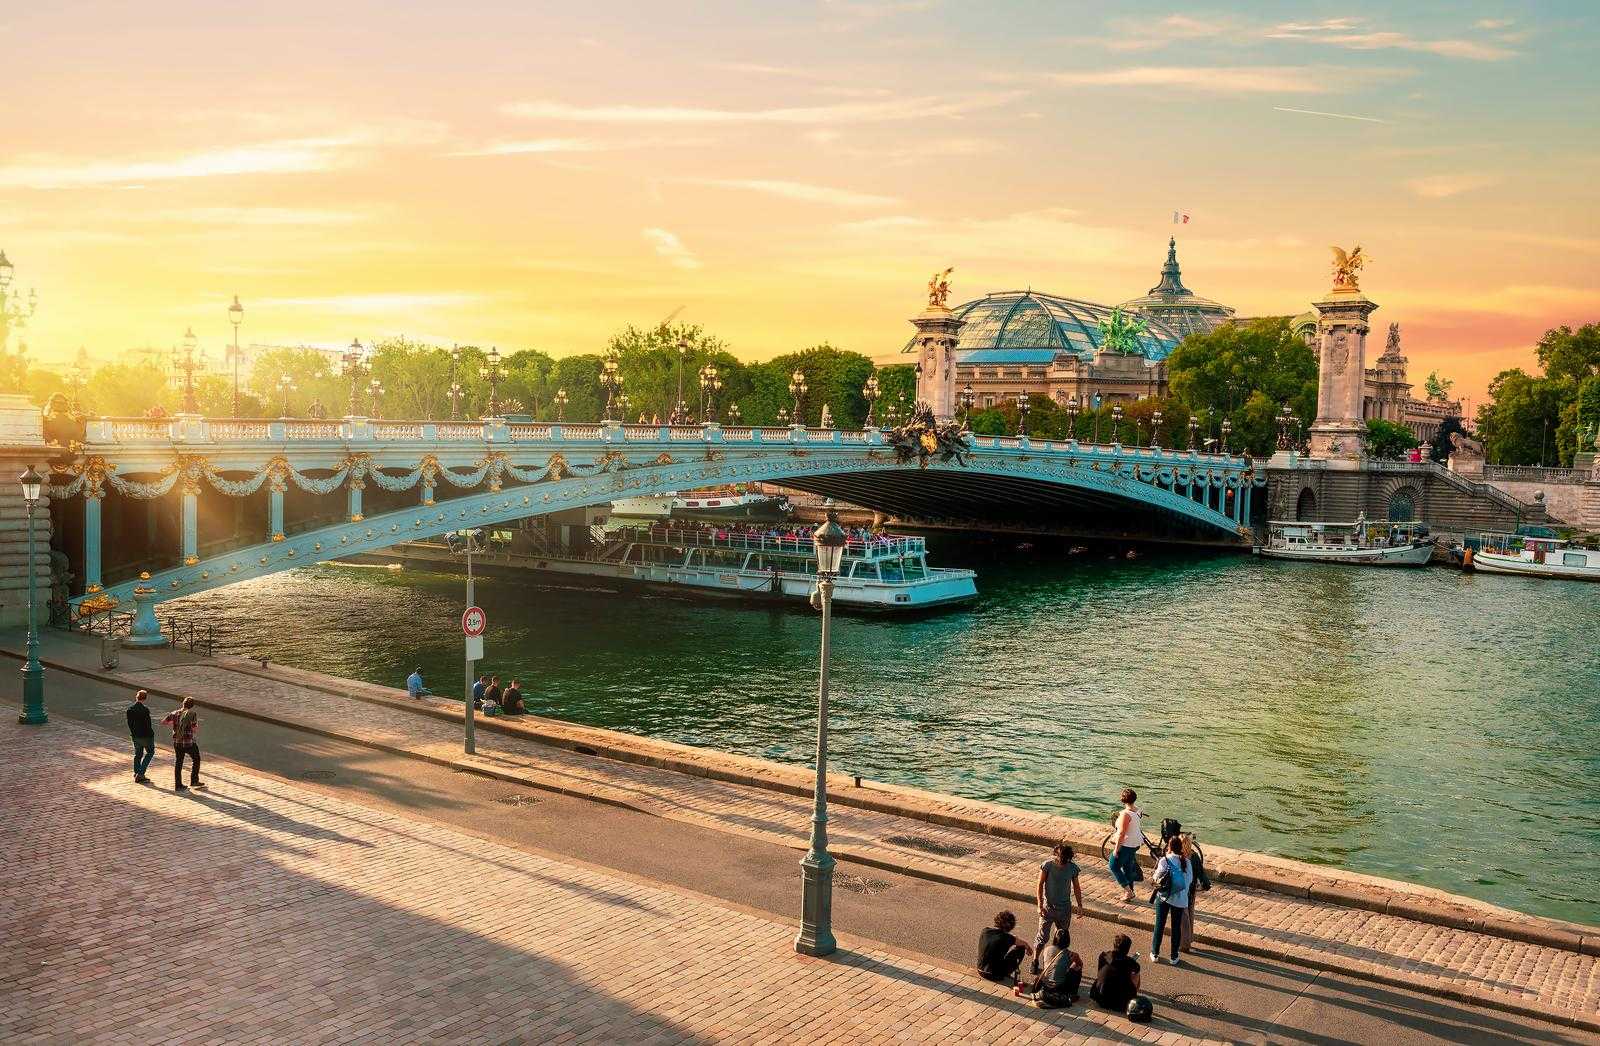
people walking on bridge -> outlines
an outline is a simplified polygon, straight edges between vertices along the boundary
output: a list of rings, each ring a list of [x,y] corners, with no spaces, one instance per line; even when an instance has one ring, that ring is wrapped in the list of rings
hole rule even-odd
[[[1079,866],[1074,862],[1074,848],[1065,842],[1056,844],[1051,858],[1042,863],[1036,889],[1036,899],[1039,918],[1039,924],[1034,943],[1032,973],[1040,973],[1041,957],[1053,929],[1069,933],[1072,913],[1072,902],[1075,896],[1080,916],[1084,913]]]
[[[1016,926],[1016,917],[1011,911],[1001,911],[994,917],[993,925],[984,929],[980,935],[978,958],[978,968],[980,975],[989,980],[1009,984],[1017,977],[1023,959],[1033,951],[1032,947],[1012,932]]]
[[[1124,788],[1120,796],[1123,808],[1114,819],[1115,846],[1108,862],[1110,871],[1116,881],[1124,890],[1123,902],[1135,901],[1134,884],[1142,880],[1143,876],[1137,861],[1138,850],[1143,843],[1142,824],[1142,814],[1136,805],[1137,793],[1133,788]]]
[[[199,720],[192,698],[184,698],[180,707],[167,715],[161,722],[172,727],[175,756],[175,791],[188,790],[182,780],[185,756],[191,761],[190,787],[199,788],[205,787],[199,779],[201,760],[197,739]]]
[[[411,698],[419,700],[433,693],[425,686],[422,673],[422,668],[419,666],[414,669],[412,674],[407,677],[406,684],[408,693]]]
[[[146,690],[140,688],[126,711],[126,717],[134,749],[133,756],[134,782],[148,783],[146,771],[153,758],[155,747],[155,737],[151,715],[146,702],[148,695]]]
[[[1156,910],[1150,957],[1152,963],[1159,962],[1160,943],[1164,926],[1170,922],[1170,965],[1178,966],[1183,923],[1188,915],[1188,898],[1193,880],[1193,867],[1187,856],[1187,842],[1182,835],[1175,835],[1170,842],[1169,850],[1157,864],[1153,880]]]

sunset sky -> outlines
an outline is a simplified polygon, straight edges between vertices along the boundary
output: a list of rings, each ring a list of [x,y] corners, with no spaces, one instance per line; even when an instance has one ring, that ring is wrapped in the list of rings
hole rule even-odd
[[[25,335],[35,356],[112,358],[136,346],[173,344],[190,324],[213,351],[231,336],[225,307],[241,296],[246,342],[339,344],[394,335],[566,354],[600,349],[609,333],[679,313],[756,359],[826,340],[889,361],[907,338],[929,272],[953,264],[956,299],[1023,286],[1110,303],[1149,289],[1174,231],[1189,287],[1249,314],[1301,312],[1328,285],[1328,245],[1362,244],[1371,258],[1362,286],[1381,306],[1374,323],[1401,322],[1415,380],[1437,367],[1476,401],[1496,370],[1531,360],[1530,345],[1547,326],[1600,320],[1600,80],[1594,3],[1116,5],[905,0],[730,4],[480,2],[55,2],[0,8],[0,243],[40,305]]]

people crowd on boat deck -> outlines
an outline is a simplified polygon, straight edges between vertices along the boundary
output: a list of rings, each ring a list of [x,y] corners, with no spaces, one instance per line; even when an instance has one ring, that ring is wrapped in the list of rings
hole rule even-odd
[[[666,540],[686,534],[712,538],[717,541],[766,539],[797,543],[809,548],[813,540],[810,530],[789,526],[732,526],[704,523],[674,521],[669,523],[652,523],[649,528],[651,538]],[[846,527],[846,546],[861,548],[887,544],[894,539],[892,535],[865,527]]]

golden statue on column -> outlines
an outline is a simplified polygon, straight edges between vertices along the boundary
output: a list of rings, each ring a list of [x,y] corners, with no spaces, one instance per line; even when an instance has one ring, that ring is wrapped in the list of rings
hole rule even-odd
[[[928,285],[928,307],[933,308],[945,309],[950,291],[949,276],[953,271],[953,267],[949,267],[941,272],[933,275],[930,279]]]
[[[1359,293],[1358,274],[1366,262],[1361,246],[1357,245],[1348,253],[1342,248],[1335,246],[1330,248],[1333,253],[1333,293],[1352,294]]]

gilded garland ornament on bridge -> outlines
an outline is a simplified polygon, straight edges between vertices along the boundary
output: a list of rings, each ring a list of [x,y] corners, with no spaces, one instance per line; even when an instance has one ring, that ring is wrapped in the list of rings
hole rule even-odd
[[[929,405],[919,402],[913,410],[910,420],[886,433],[887,440],[894,450],[897,462],[904,464],[916,457],[919,467],[926,468],[930,459],[936,455],[941,463],[953,461],[962,466],[966,465],[965,456],[967,449],[960,424],[952,421],[939,425]]]

